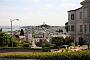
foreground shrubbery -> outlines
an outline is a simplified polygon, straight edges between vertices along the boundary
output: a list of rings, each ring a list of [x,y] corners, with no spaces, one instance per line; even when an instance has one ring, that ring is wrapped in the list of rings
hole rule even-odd
[[[17,42],[15,37],[10,35],[11,34],[3,33],[5,32],[0,32],[0,47],[17,47]]]
[[[57,53],[53,53],[49,52],[43,53],[32,53],[28,54],[30,53],[26,54],[25,53],[19,54],[7,54],[9,53],[5,54],[0,54],[0,57],[3,58],[22,58],[27,59],[25,58],[34,59],[48,60],[90,60],[90,51],[82,51],[80,52],[71,52]]]

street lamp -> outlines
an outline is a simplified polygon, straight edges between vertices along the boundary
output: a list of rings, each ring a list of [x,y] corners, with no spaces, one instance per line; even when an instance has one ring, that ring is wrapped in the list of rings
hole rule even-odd
[[[19,21],[19,19],[12,19],[14,20],[10,19],[11,25],[11,36],[12,34],[12,22],[16,20]]]
[[[11,25],[11,40],[12,38],[12,34],[13,36],[12,31],[12,22],[16,20],[19,21],[19,19],[12,19],[14,20],[10,19]],[[13,47],[13,43],[11,41],[11,43]]]

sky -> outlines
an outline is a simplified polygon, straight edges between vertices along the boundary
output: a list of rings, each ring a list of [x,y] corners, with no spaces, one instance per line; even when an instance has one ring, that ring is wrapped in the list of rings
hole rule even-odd
[[[47,25],[63,26],[66,24],[64,23],[68,21],[68,15],[67,11],[76,9],[82,6],[80,4],[81,0],[0,0],[0,26],[4,25],[5,26],[10,25],[10,19],[14,20],[15,19],[19,19],[19,21],[13,21],[13,25],[17,26],[21,26],[34,25],[34,26],[43,24],[44,23],[49,24]]]

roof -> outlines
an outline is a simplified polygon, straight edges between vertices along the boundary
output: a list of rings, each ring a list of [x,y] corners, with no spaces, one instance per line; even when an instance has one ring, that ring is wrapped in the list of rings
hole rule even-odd
[[[90,3],[90,0],[85,0],[83,1],[79,4],[83,5],[87,3]]]
[[[82,7],[79,8],[74,10],[69,10],[68,12],[76,11],[80,9],[82,9]]]

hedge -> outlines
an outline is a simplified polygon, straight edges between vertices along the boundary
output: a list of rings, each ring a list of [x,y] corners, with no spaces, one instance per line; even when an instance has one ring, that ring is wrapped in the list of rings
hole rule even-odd
[[[21,49],[25,49],[36,50],[41,50],[41,48],[37,48],[25,47],[0,47],[0,50],[12,50]]]
[[[58,53],[54,52],[56,53],[51,52],[37,53],[25,53],[27,54],[23,53],[16,53],[18,54],[15,53],[11,54],[13,53],[8,53],[0,54],[0,58],[13,58],[17,59],[15,58],[24,59],[34,59],[47,60],[90,60],[90,50],[85,50],[87,51],[74,52],[68,52]]]
[[[47,52],[50,51],[50,48],[46,47],[42,48],[37,48],[25,47],[0,47],[0,51],[8,51],[6,52],[11,51],[20,51],[29,50],[27,51],[31,50],[29,51],[34,51],[34,50],[38,52],[39,51],[43,52]]]

